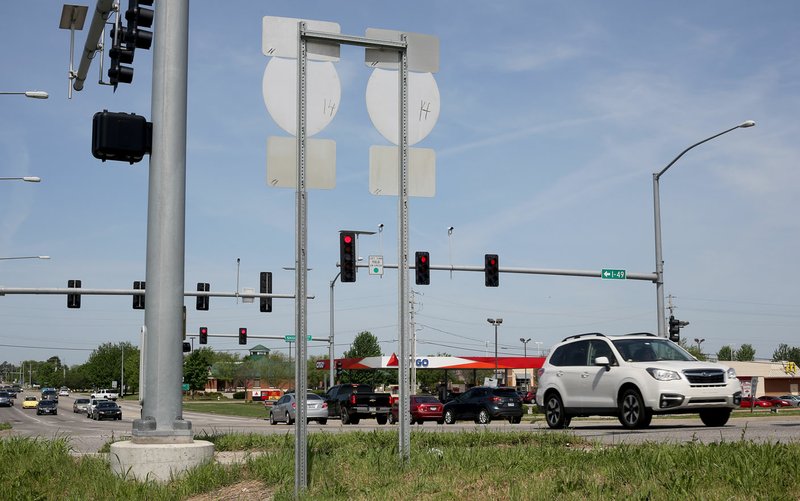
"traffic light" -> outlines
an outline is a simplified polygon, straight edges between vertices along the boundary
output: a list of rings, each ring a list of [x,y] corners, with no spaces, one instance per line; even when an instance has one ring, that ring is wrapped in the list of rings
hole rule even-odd
[[[336,366],[336,374],[337,378],[341,376],[342,372],[342,369],[343,365],[341,360],[338,360],[335,362]]]
[[[206,345],[208,341],[208,328],[206,327],[200,327],[199,330],[199,344],[204,345]]]
[[[429,252],[419,251],[415,253],[415,273],[416,279],[415,281],[417,285],[430,285],[430,273]]]
[[[145,309],[145,294],[133,294],[133,309]],[[145,290],[145,281],[134,281],[133,286],[133,290]]]
[[[196,298],[196,310],[207,311],[209,308],[209,296],[205,295],[198,295]],[[202,292],[210,292],[210,283],[197,283],[197,291]]]
[[[182,342],[182,349],[183,353],[186,353],[191,352],[191,346],[190,342],[184,342],[186,341]]]
[[[669,318],[669,336],[670,340],[678,344],[680,340],[680,330],[682,322],[671,315]]]
[[[152,6],[154,0],[129,0],[129,6],[125,14],[125,18],[128,23],[125,32],[125,41],[128,45],[130,49],[139,48],[147,50],[151,48],[153,33],[140,28],[149,28],[153,25],[154,10],[142,7],[140,5]]]
[[[125,29],[116,30],[116,26],[110,31],[111,37],[112,45],[109,51],[110,61],[109,69],[107,73],[111,84],[116,89],[119,83],[132,83],[134,69],[129,66],[123,66],[123,64],[132,64],[134,57],[134,49],[123,45],[125,36]]]
[[[260,293],[272,293],[272,272],[260,272]],[[261,297],[260,300],[260,312],[272,312],[272,298],[265,298]]]
[[[239,328],[239,332],[238,339],[240,345],[246,345],[247,343],[247,328]]]
[[[497,254],[485,254],[485,265],[484,269],[485,275],[485,287],[499,287],[499,258]]]
[[[340,244],[340,264],[341,282],[356,282],[356,257],[355,244],[356,236],[355,232],[350,232],[342,231],[339,236]]]
[[[81,307],[81,295],[78,293],[67,293],[67,307],[70,308],[76,308],[76,309]],[[68,288],[81,288],[81,280],[68,280]]]

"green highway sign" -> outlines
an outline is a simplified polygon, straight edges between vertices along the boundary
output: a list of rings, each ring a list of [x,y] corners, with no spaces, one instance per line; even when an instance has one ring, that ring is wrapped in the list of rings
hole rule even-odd
[[[286,335],[284,336],[285,342],[291,343],[296,341],[296,336],[294,335]],[[310,341],[312,340],[312,335],[307,335],[307,340]]]
[[[618,280],[622,280],[626,279],[626,270],[622,269],[601,269],[601,279]]]

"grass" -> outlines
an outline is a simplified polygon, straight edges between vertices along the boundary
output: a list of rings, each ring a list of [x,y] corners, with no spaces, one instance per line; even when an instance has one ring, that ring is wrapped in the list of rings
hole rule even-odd
[[[12,428],[11,424],[7,422],[0,422],[0,431],[7,430]]]
[[[800,443],[780,444],[758,444],[744,440],[705,445],[701,443],[602,446],[565,433],[538,432],[504,433],[485,431],[413,434],[410,463],[402,464],[398,458],[398,436],[396,431],[316,433],[308,437],[309,488],[302,499],[399,499],[538,499],[636,499],[665,500],[693,498],[710,500],[741,499],[786,499],[800,490],[800,477],[795,473],[800,457]],[[221,487],[254,481],[272,490],[277,501],[294,498],[294,440],[292,435],[233,434],[196,437],[214,442],[216,451],[255,450],[262,452],[242,465],[209,464],[193,469],[183,477],[165,484],[139,483],[114,476],[103,459],[95,457],[76,458],[70,455],[66,439],[46,440],[13,437],[0,440],[0,462],[3,466],[0,489],[6,499],[123,499],[140,500],[183,499]],[[33,481],[47,477],[47,482]]]
[[[247,402],[238,400],[234,401],[188,401],[184,400],[183,405],[183,411],[201,412],[213,414],[258,418],[265,419],[270,415],[262,402]]]

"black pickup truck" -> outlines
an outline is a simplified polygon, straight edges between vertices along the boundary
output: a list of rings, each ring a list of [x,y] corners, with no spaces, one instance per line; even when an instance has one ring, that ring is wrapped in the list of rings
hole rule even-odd
[[[330,418],[340,417],[342,424],[358,424],[361,418],[375,418],[378,424],[382,425],[387,423],[391,411],[390,398],[390,393],[375,393],[371,385],[363,384],[340,384],[330,388],[325,396]]]

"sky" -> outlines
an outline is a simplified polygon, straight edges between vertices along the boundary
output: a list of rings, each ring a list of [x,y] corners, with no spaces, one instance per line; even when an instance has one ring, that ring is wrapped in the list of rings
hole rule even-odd
[[[800,345],[798,201],[800,197],[800,4],[794,1],[614,2],[475,1],[197,1],[190,4],[186,183],[185,290],[207,281],[214,292],[258,287],[259,272],[272,271],[275,293],[293,294],[295,251],[295,191],[266,184],[267,139],[288,136],[267,113],[261,83],[269,58],[261,53],[262,17],[274,16],[338,22],[344,35],[364,36],[368,27],[432,35],[440,41],[439,71],[433,75],[440,97],[440,116],[427,137],[414,146],[435,150],[435,196],[409,199],[409,251],[429,251],[432,265],[482,266],[484,253],[498,253],[501,268],[655,271],[653,176],[688,146],[749,119],[757,126],[733,131],[689,151],[660,180],[665,289],[677,318],[690,322],[681,335],[706,353],[750,343],[759,358],[770,358],[779,344]],[[0,91],[45,90],[47,101],[0,94],[0,177],[39,176],[42,182],[0,181],[0,258],[48,255],[51,259],[0,259],[0,287],[57,288],[79,278],[85,288],[128,289],[145,277],[148,163],[100,162],[91,153],[92,116],[102,110],[141,114],[151,119],[152,51],[136,50],[134,83],[113,88],[98,84],[98,55],[93,62],[85,88],[68,99],[70,32],[58,28],[62,4],[49,0],[4,1],[5,27],[0,33]],[[657,330],[656,286],[648,281],[501,273],[499,288],[486,288],[481,272],[432,271],[430,286],[413,285],[418,356],[441,354],[475,356],[494,353],[494,329],[486,318],[503,318],[497,334],[499,355],[541,354],[566,336],[584,332],[616,334]],[[369,147],[391,145],[372,124],[364,96],[372,70],[364,64],[364,48],[344,46],[335,67],[342,89],[337,115],[315,138],[336,141],[336,189],[308,191],[308,333],[328,337],[331,281],[338,274],[338,230],[383,231],[358,238],[358,256],[382,255],[387,264],[398,263],[398,198],[369,192]],[[0,295],[0,359],[14,363],[57,356],[66,364],[82,364],[101,343],[139,342],[144,311],[132,309],[130,296],[83,296],[81,309],[67,309],[65,296]],[[360,331],[373,332],[386,356],[398,352],[398,282],[396,269],[374,277],[361,269],[356,283],[335,283],[335,354],[340,358]],[[275,299],[272,314],[231,298],[210,298],[210,311],[196,311],[194,297],[187,297],[187,332],[233,333],[244,326],[252,336],[293,334],[295,301]],[[235,353],[259,343],[279,353],[289,351],[284,340],[252,340],[243,348],[233,339],[211,338],[209,347]],[[310,355],[327,355],[327,343],[311,341]],[[75,33],[76,59],[86,39],[87,28]]]

